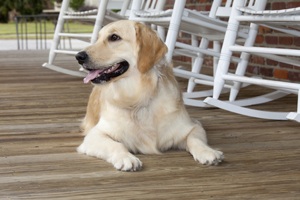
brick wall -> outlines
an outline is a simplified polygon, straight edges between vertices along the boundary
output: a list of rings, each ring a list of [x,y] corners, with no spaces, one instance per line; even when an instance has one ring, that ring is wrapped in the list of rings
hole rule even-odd
[[[290,81],[300,82],[300,67],[293,66],[266,59],[259,57],[251,56],[250,62],[247,73],[254,75],[257,75],[274,79],[284,79]],[[256,45],[261,46],[274,47],[278,47],[282,48],[286,47],[290,47],[300,49],[300,39],[296,37],[291,37],[273,30],[266,28],[262,27],[259,29],[259,33],[256,39]],[[271,10],[276,9],[282,9],[296,7],[300,7],[300,0],[269,0],[266,8]],[[200,10],[209,10],[211,6],[212,0],[187,0],[186,7],[191,9]],[[174,0],[168,0],[167,6],[170,8],[173,6]],[[213,65],[210,59],[205,60],[205,65],[209,66]],[[190,62],[190,58],[180,57],[179,59],[186,62]],[[184,41],[185,40],[190,40],[183,34],[180,39]]]

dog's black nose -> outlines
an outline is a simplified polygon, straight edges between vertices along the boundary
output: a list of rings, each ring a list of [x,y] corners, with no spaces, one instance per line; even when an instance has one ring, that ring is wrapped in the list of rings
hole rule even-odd
[[[75,56],[79,64],[82,64],[87,61],[88,57],[88,54],[84,51],[82,51],[78,53],[77,52],[76,56]]]

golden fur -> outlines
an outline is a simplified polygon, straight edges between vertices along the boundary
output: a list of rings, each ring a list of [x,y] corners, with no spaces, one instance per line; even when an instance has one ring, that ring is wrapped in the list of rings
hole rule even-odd
[[[124,20],[108,24],[100,31],[98,41],[84,50],[90,58],[89,64],[95,69],[125,60],[129,63],[129,69],[123,74],[105,83],[95,84],[89,99],[86,114],[82,126],[85,136],[83,143],[78,148],[78,152],[101,158],[113,164],[116,169],[124,171],[135,171],[142,169],[142,162],[132,153],[158,154],[171,148],[182,149],[190,152],[195,160],[203,164],[218,164],[223,158],[222,152],[210,148],[207,144],[205,131],[199,122],[191,120],[183,104],[182,98],[170,64],[165,61],[164,56],[167,52],[167,48],[154,31],[142,24],[128,20]],[[107,39],[113,34],[119,35],[121,39],[117,41],[111,41]]]

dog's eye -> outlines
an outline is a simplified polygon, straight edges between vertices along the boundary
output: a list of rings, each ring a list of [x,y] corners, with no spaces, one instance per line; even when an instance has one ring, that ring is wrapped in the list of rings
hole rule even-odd
[[[116,41],[121,40],[121,37],[115,34],[113,34],[109,36],[109,41]]]

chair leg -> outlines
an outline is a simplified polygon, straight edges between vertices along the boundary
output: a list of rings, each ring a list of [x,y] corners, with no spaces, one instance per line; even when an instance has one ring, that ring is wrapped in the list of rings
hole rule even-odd
[[[227,74],[229,68],[231,56],[232,56],[232,51],[228,48],[236,43],[235,42],[237,36],[239,24],[239,21],[236,20],[234,16],[238,16],[240,12],[236,9],[231,10],[231,16],[228,22],[228,24],[221,51],[217,69],[216,72],[214,80],[213,97],[214,99],[218,99],[224,87],[225,81],[223,78],[223,75]],[[234,2],[237,4],[241,4],[241,5],[238,6],[242,6],[242,1],[241,2],[237,1]]]
[[[243,52],[240,57],[241,59],[241,60],[238,65],[236,71],[236,75],[244,75],[246,71],[247,66],[249,62],[250,54],[245,52]],[[257,35],[258,29],[259,26],[257,24],[251,23],[249,29],[248,37],[247,38],[245,42],[244,46],[253,46],[254,43]],[[234,84],[231,90],[229,99],[230,101],[234,101],[236,98],[240,89],[242,84],[239,82],[234,82]]]
[[[300,122],[300,90],[298,90],[298,94],[297,107],[297,112],[292,112],[287,115],[287,119],[294,120],[298,122]]]
[[[248,63],[248,62],[250,55],[251,54],[246,53],[242,53],[241,58],[242,58],[237,67],[236,71],[236,75],[243,75],[245,74]],[[235,101],[238,94],[242,85],[242,83],[240,82],[234,82],[232,87],[230,91],[230,94],[229,101],[233,102],[234,101]]]
[[[201,71],[204,59],[204,55],[202,53],[198,53],[198,56],[196,57],[192,67],[192,72],[197,73],[199,73]],[[187,92],[193,92],[194,88],[196,84],[194,81],[194,78],[190,78],[188,84]],[[207,49],[209,42],[209,40],[205,38],[202,38],[199,47],[201,49]]]
[[[287,115],[287,119],[297,121],[295,122],[300,122],[300,114],[295,112],[291,112]]]
[[[213,44],[213,50],[218,53],[221,51],[221,43],[218,41],[214,41]],[[219,57],[215,57],[217,56],[213,57],[213,75],[214,77],[216,72],[219,59]]]
[[[55,55],[56,55],[55,51],[58,47],[60,39],[59,33],[61,33],[63,29],[64,20],[64,16],[65,12],[67,9],[69,5],[70,0],[64,0],[62,3],[61,9],[55,29],[54,37],[52,43],[49,54],[48,64],[53,64],[54,58],[55,60]]]
[[[166,39],[166,42],[165,42],[168,48],[168,52],[166,56],[166,60],[169,62],[171,62],[173,53],[174,51],[175,45],[179,31],[181,20],[183,13],[184,8],[186,1],[187,0],[176,0],[174,6],[173,15],[172,13],[171,19],[172,23],[170,23],[170,24]]]
[[[105,15],[108,2],[108,0],[101,0],[99,3],[97,16],[96,19],[95,26],[94,26],[91,40],[91,44],[94,44],[96,41],[98,37],[98,33],[103,25]]]

